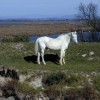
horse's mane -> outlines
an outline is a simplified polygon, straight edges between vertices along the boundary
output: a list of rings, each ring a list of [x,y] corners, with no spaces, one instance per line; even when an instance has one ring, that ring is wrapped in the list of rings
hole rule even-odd
[[[64,37],[70,33],[66,33],[59,35],[57,38],[57,39],[66,38]]]

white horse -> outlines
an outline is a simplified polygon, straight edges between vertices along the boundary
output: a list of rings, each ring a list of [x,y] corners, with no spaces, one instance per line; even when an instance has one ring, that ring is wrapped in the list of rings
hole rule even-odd
[[[64,60],[65,56],[65,52],[67,48],[68,50],[68,45],[69,45],[71,38],[77,45],[78,42],[77,37],[77,33],[75,32],[71,32],[69,33],[63,34],[59,36],[56,38],[52,38],[45,36],[41,37],[36,40],[35,47],[35,52],[38,56],[37,57],[37,61],[39,65],[40,63],[40,57],[41,55],[43,64],[47,64],[46,63],[44,60],[44,52],[45,48],[47,48],[55,50],[60,50],[60,63],[61,65],[65,64],[65,58]]]

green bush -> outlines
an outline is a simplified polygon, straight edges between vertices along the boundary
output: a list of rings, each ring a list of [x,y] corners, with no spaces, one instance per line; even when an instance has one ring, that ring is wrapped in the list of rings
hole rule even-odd
[[[93,81],[95,86],[98,91],[100,91],[100,76],[96,76]]]
[[[86,80],[85,79],[83,76],[78,74],[79,75],[73,74],[71,74],[67,76],[66,79],[66,84],[70,86],[73,86],[82,85],[82,81]]]
[[[13,80],[9,82],[5,85],[8,87],[11,87],[15,89],[17,92],[28,93],[35,94],[36,92],[36,90],[31,86],[30,86],[28,82],[26,82],[20,83],[20,82],[16,80]]]
[[[83,94],[84,100],[99,100],[99,98],[100,100],[99,95],[96,91],[95,87],[93,85],[89,84],[88,84],[84,87],[83,92]]]
[[[63,100],[64,95],[66,92],[66,90],[64,86],[58,85],[51,85],[53,86],[49,86],[45,88],[44,93],[48,96],[50,100]]]
[[[11,37],[4,37],[2,41],[3,42],[12,42],[13,40],[13,38]]]
[[[45,78],[43,80],[44,85],[49,86],[56,84],[58,84],[64,82],[65,84],[66,76],[65,74],[61,72],[56,72],[58,73],[53,73],[49,75]]]
[[[29,37],[26,35],[16,35],[12,37],[4,37],[2,41],[3,42],[29,42]]]
[[[43,81],[44,85],[49,86],[53,85],[57,84],[55,85],[60,84],[65,84],[69,86],[76,86],[81,85],[85,82],[83,81],[86,81],[86,78],[84,76],[77,74],[73,74],[65,75],[65,73],[61,72],[55,72],[57,73],[52,73],[48,75],[45,77],[44,77]]]
[[[13,42],[28,42],[29,41],[29,37],[26,35],[17,35],[13,37]]]

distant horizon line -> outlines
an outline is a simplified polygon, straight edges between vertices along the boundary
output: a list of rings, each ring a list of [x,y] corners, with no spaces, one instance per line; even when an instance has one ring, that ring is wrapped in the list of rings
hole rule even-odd
[[[73,18],[0,18],[0,20],[71,20],[75,19],[75,17]]]
[[[23,20],[30,21],[28,20],[33,21],[47,21],[45,20],[49,21],[52,20],[50,21],[54,20],[52,21],[56,20],[55,21],[65,20],[66,21],[71,20],[75,20],[75,18],[6,18],[4,19],[0,18],[0,21],[8,21],[6,20],[11,21],[19,21],[17,20],[22,21],[20,20],[25,21]]]
[[[71,15],[67,15],[57,16],[36,16],[38,17],[34,16],[11,16],[13,17],[9,16],[3,16],[5,17],[1,16],[0,19],[0,20],[3,19],[1,20],[5,19],[3,20],[8,19],[74,19],[76,14],[69,14]]]

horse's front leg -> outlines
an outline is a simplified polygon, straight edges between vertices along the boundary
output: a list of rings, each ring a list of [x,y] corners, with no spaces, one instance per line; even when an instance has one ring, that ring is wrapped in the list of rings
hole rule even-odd
[[[62,58],[60,56],[60,62],[59,60],[60,65],[64,65],[62,63]]]
[[[60,55],[60,64],[63,65],[62,61],[63,59],[63,52],[65,51],[61,50]]]
[[[63,64],[65,64],[65,57],[63,57]]]
[[[65,50],[61,50],[60,57],[60,63],[61,65],[65,64],[65,58],[64,60],[65,54]]]

